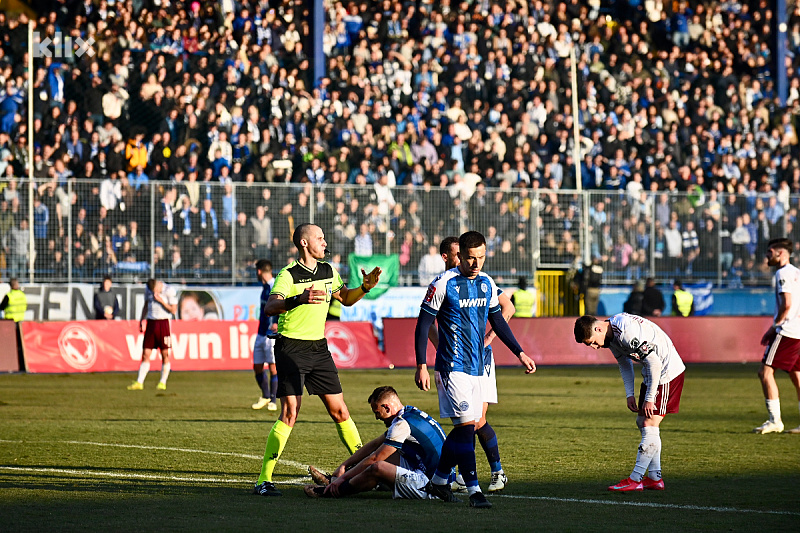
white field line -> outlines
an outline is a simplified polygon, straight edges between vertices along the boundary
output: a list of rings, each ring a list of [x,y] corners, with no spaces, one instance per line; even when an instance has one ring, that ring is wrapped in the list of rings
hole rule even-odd
[[[209,477],[204,478],[200,477],[190,477],[155,475],[141,474],[122,472],[100,471],[56,468],[28,467],[0,466],[0,471],[40,473],[70,475],[86,477],[118,478],[123,479],[136,479],[158,481],[165,481],[199,483],[226,484],[242,484],[253,483],[253,478],[244,479]],[[293,479],[275,483],[278,485],[302,485],[308,483],[308,477]]]
[[[730,507],[718,507],[675,504],[666,504],[647,502],[604,500],[583,499],[548,497],[529,496],[495,495],[502,498],[533,500],[547,501],[569,503],[578,503],[602,505],[642,507],[678,510],[703,511],[737,513],[747,513],[781,515],[800,516],[800,512],[769,510],[743,509]]]
[[[720,507],[626,501],[582,499],[532,496],[490,495],[502,498],[602,505],[640,507],[681,510],[779,515],[800,516],[800,512],[769,510],[743,509],[730,507]],[[0,466],[0,470],[13,471],[38,472],[102,477],[145,479],[152,480],[230,484],[251,483],[253,479],[215,478],[199,478],[137,474],[114,472],[104,472],[70,469]],[[28,441],[0,439],[0,442],[11,443],[31,443],[35,442],[48,443],[56,442],[69,444],[156,450],[228,456],[250,459],[263,459],[257,455],[180,448],[78,441]],[[304,485],[308,478],[304,477],[275,483],[281,485]],[[279,460],[280,463],[306,470],[308,466],[298,462]]]
[[[41,441],[31,440],[29,441],[0,439],[0,442],[24,444],[37,443],[53,443],[122,448],[137,449],[191,453],[226,456],[248,459],[253,459],[260,460],[264,457],[260,455],[244,454],[232,452],[223,452],[182,448],[138,445],[69,440],[63,441]],[[280,459],[279,463],[306,471],[308,466],[298,462]]]

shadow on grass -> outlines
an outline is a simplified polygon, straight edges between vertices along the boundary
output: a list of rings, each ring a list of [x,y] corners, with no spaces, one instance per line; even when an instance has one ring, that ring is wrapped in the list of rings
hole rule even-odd
[[[265,518],[289,531],[365,531],[395,523],[400,530],[429,531],[629,531],[638,530],[644,522],[674,531],[699,530],[713,531],[757,528],[761,530],[793,529],[800,517],[797,488],[787,492],[786,487],[798,487],[798,476],[754,476],[726,479],[668,479],[667,491],[621,494],[608,492],[605,485],[616,480],[554,483],[513,483],[501,493],[488,496],[494,507],[489,511],[469,509],[465,495],[460,504],[448,504],[438,501],[392,501],[388,492],[375,492],[339,500],[306,498],[300,486],[278,484],[282,497],[260,497],[251,494],[252,484],[213,485],[144,480],[127,481],[59,476],[25,475],[13,480],[6,473],[0,474],[0,503],[4,511],[4,530],[13,531],[54,527],[61,530],[115,530],[134,526],[140,530],[240,531],[249,528],[263,528]],[[754,508],[751,491],[770,487]]]

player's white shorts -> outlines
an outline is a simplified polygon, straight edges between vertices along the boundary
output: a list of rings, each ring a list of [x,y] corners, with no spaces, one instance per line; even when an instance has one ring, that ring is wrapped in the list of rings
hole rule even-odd
[[[484,403],[497,404],[498,400],[495,362],[492,356],[490,368],[481,377],[482,382],[481,386]]]
[[[253,351],[253,364],[275,364],[274,347],[274,339],[262,335],[258,335],[257,334]]]
[[[498,398],[494,359],[492,357],[491,365],[489,371],[480,377],[481,381],[482,399],[483,403],[494,404],[498,404]],[[434,371],[435,383],[438,391],[441,387],[441,378],[438,371]]]
[[[429,494],[423,490],[429,481],[428,477],[420,470],[413,470],[409,469],[409,465],[402,456],[396,470],[395,483],[393,498],[398,499],[435,499],[436,497]]]
[[[445,374],[437,373],[436,379],[440,414],[440,418],[451,418],[454,424],[461,424],[481,419],[484,397],[482,389],[483,382],[483,376],[472,376],[462,372],[451,372]]]

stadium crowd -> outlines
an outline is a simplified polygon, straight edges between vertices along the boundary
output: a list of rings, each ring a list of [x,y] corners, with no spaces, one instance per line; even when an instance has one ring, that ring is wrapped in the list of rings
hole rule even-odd
[[[176,2],[167,0],[57,0],[39,15],[37,31],[57,42],[66,35],[94,40],[90,55],[36,58],[34,72],[34,161],[27,160],[27,16],[0,13],[0,230],[3,246],[0,267],[17,276],[27,268],[29,237],[35,240],[37,271],[56,277],[97,278],[124,265],[147,265],[152,250],[159,274],[179,278],[194,270],[224,274],[259,256],[281,264],[294,254],[290,231],[313,211],[341,260],[348,253],[399,253],[403,272],[415,271],[443,236],[459,234],[465,224],[486,234],[489,254],[513,274],[530,271],[533,248],[538,242],[544,264],[571,265],[581,256],[578,229],[588,205],[592,256],[601,258],[611,278],[634,279],[648,275],[716,278],[717,268],[730,285],[764,278],[763,252],[769,238],[786,234],[796,242],[800,169],[796,123],[800,105],[800,6],[792,5],[788,35],[789,96],[783,108],[776,94],[774,16],[769,1],[625,1],[325,1],[325,78],[311,79],[309,1]],[[576,189],[570,59],[573,43],[576,54],[582,185],[589,199],[570,191]],[[32,232],[27,226],[27,185],[22,181],[32,163],[36,180]]]

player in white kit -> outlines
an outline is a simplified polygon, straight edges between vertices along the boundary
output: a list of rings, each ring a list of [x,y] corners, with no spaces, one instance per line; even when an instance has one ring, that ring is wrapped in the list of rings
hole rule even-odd
[[[754,432],[762,434],[780,432],[784,429],[781,414],[779,392],[774,375],[774,369],[778,368],[787,372],[797,391],[797,397],[800,402],[800,270],[789,262],[793,245],[791,240],[784,238],[777,238],[769,241],[766,255],[769,266],[776,266],[775,279],[776,309],[773,324],[762,337],[761,343],[766,348],[759,373],[769,417],[766,422],[754,429]],[[800,426],[787,432],[800,434]]]
[[[642,435],[633,471],[629,477],[608,488],[612,491],[664,490],[664,483],[661,477],[661,442],[659,425],[667,413],[678,413],[684,378],[685,366],[671,340],[661,328],[651,321],[635,315],[620,313],[604,321],[593,316],[585,315],[576,320],[574,329],[575,341],[596,349],[609,348],[618,362],[625,389],[628,410],[638,414],[636,421]],[[634,395],[634,361],[642,364],[642,381],[638,402]]]

